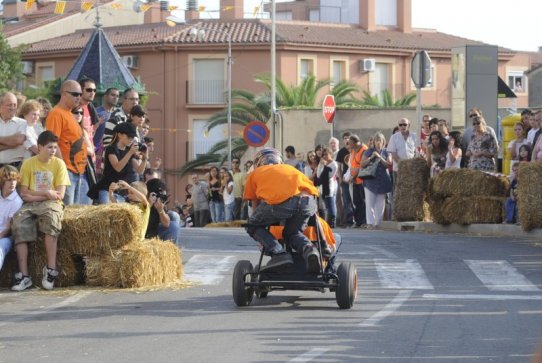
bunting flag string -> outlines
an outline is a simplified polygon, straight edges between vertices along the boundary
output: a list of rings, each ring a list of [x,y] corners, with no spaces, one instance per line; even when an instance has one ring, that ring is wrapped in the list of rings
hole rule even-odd
[[[36,0],[27,0],[26,5],[26,7],[25,7],[27,11],[30,10],[33,4],[36,3]]]
[[[90,1],[83,1],[81,5],[81,10],[85,11],[83,12],[87,12],[89,11],[93,8],[94,4]]]
[[[57,1],[54,12],[56,14],[63,14],[65,10],[66,5],[66,1]]]
[[[153,4],[146,3],[142,5],[141,6],[140,8],[141,12],[145,12],[151,8],[152,6],[153,8]]]

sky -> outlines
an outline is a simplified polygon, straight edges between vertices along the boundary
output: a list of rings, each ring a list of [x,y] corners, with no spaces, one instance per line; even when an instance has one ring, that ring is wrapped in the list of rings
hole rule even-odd
[[[539,29],[539,24],[542,20],[542,0],[412,0],[412,25],[416,28],[423,28],[436,29],[441,32],[516,50],[537,51],[539,46],[542,46],[542,34]],[[199,5],[205,5],[207,10],[218,10],[219,0],[199,0]],[[256,5],[260,5],[263,0],[245,0],[245,13],[250,15]],[[186,0],[179,0],[182,7],[186,4]],[[216,11],[212,17],[218,17]]]

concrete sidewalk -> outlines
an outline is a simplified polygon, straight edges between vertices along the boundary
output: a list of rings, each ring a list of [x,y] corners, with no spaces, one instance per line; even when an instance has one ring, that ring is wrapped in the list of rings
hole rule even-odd
[[[535,229],[528,232],[524,231],[519,225],[509,224],[482,224],[460,225],[456,224],[446,225],[442,225],[430,222],[405,222],[383,221],[380,228],[387,230],[425,232],[436,233],[453,233],[472,234],[494,236],[508,236],[513,237],[542,238],[542,229]]]

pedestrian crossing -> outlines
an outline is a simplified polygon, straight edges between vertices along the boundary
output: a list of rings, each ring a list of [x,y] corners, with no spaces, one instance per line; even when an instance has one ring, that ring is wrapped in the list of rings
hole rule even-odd
[[[373,274],[376,278],[374,284],[385,289],[434,290],[445,285],[442,275],[446,276],[451,274],[444,272],[441,268],[439,279],[435,275],[435,271],[430,268],[424,269],[423,264],[415,259],[389,259],[364,259],[360,262],[353,261],[358,267],[358,272],[360,283]],[[461,285],[484,288],[491,292],[540,292],[540,288],[519,271],[513,264],[505,260],[458,260],[453,263],[459,266],[451,265],[446,266],[452,271],[456,269],[469,271],[468,275],[461,275]],[[234,266],[240,258],[235,255],[223,255],[195,254],[184,264],[185,278],[191,281],[198,282],[204,285],[219,285],[225,278],[230,279]]]

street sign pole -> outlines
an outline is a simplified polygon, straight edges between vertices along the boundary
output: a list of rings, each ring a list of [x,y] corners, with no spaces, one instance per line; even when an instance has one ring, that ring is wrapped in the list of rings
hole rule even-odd
[[[428,51],[418,51],[412,60],[411,65],[411,77],[416,87],[416,130],[417,146],[421,146],[421,127],[422,121],[421,98],[421,88],[426,87],[431,80],[431,60],[427,52]]]

